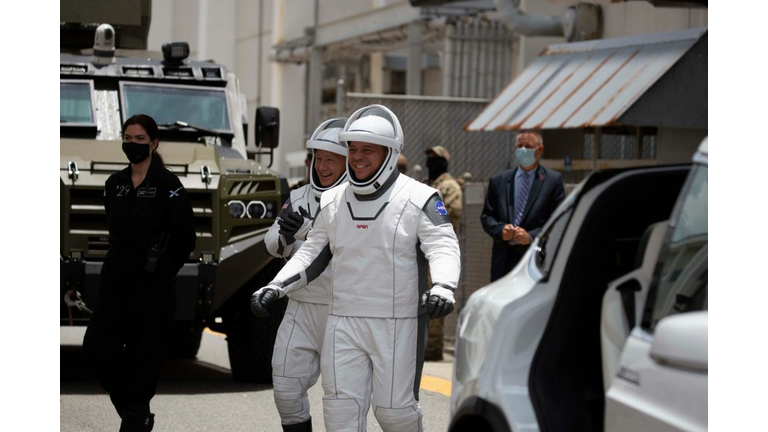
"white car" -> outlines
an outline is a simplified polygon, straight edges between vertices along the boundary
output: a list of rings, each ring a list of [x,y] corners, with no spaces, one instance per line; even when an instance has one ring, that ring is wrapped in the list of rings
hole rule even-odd
[[[457,331],[451,406],[451,432],[472,431],[692,431],[707,430],[707,177],[708,155],[706,138],[694,157],[692,166],[650,167],[592,173],[560,205],[518,265],[509,274],[473,294],[460,315]]]

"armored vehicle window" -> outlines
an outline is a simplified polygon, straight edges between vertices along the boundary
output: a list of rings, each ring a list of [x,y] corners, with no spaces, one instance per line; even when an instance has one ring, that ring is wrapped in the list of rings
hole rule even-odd
[[[91,94],[92,94],[90,81],[60,81],[60,124],[94,124]]]
[[[146,114],[154,118],[158,124],[170,124],[177,121],[181,121],[221,132],[230,132],[230,127],[225,90],[202,87],[123,83],[121,83],[124,119],[136,114]]]

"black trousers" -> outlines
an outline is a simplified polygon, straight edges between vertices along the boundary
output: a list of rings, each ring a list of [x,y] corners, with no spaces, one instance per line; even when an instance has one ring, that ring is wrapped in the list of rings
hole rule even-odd
[[[110,395],[111,401],[120,416],[146,416],[149,412],[149,402],[155,394],[163,361],[170,336],[175,308],[175,293],[173,287],[173,277],[166,272],[155,275],[145,273],[137,261],[111,259],[108,257],[102,270],[98,305],[93,315],[85,335],[83,346],[87,362],[95,373],[99,383]]]
[[[508,274],[519,262],[522,258],[528,248],[528,245],[525,246],[521,245],[508,246],[507,250],[506,257],[504,265],[504,275]]]

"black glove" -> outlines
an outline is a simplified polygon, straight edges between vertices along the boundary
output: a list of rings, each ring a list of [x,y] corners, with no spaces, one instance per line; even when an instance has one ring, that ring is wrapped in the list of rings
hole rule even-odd
[[[434,286],[431,290],[424,293],[421,298],[420,304],[422,309],[426,309],[425,313],[432,319],[440,318],[452,312],[454,307],[454,300],[453,293],[451,290],[438,286]]]
[[[279,233],[285,240],[286,245],[293,244],[297,240],[305,240],[313,221],[308,212],[303,207],[299,207],[299,212],[295,212],[286,210],[282,211],[278,223],[280,227]]]
[[[286,237],[286,239],[293,239],[294,235],[302,225],[304,221],[304,219],[299,213],[291,211],[285,211],[281,212],[280,217],[278,224],[280,227],[279,233]]]
[[[273,303],[279,299],[279,294],[277,290],[273,288],[265,287],[258,290],[252,295],[250,303],[252,313],[258,317],[268,317],[269,313],[267,309],[271,307]]]

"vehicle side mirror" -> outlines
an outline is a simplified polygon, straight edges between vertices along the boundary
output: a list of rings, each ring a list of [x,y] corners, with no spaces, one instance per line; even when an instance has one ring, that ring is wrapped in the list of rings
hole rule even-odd
[[[650,355],[655,361],[663,365],[674,367],[679,367],[704,372],[708,372],[708,311],[703,311],[684,313],[663,318],[656,327]]]
[[[279,124],[280,122],[279,109],[274,107],[258,107],[256,111],[254,137],[255,135],[256,146],[273,149],[278,147],[279,141]]]

